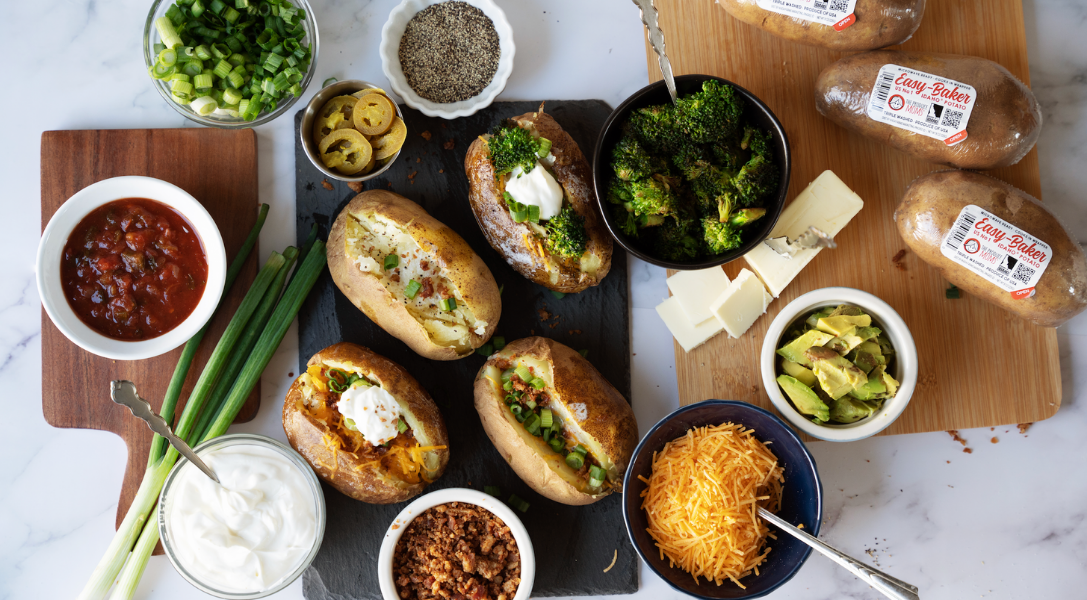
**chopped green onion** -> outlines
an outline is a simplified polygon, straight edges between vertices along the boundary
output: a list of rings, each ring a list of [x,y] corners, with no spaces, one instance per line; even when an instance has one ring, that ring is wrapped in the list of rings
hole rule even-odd
[[[193,16],[198,18],[202,15],[205,10],[205,7],[201,1],[202,0],[194,0],[190,10]]]
[[[493,345],[491,343],[487,343],[482,346],[476,350],[476,353],[485,356],[490,356],[494,351]]]
[[[167,66],[173,66],[177,61],[177,52],[173,49],[168,48],[162,50],[157,57],[157,62]]]
[[[500,488],[496,486],[484,486],[484,491],[485,493],[494,497],[499,498],[501,494]]]
[[[587,453],[587,448],[583,445],[579,443],[578,445],[574,447],[572,451],[577,453],[584,457]]]
[[[234,88],[241,88],[245,81],[244,76],[240,74],[235,70],[230,73],[227,78],[230,85]]]
[[[157,62],[150,70],[151,76],[156,79],[162,80],[166,80],[173,76],[176,72],[176,66],[167,66]]]
[[[223,97],[226,104],[231,105],[235,105],[240,103],[242,99],[242,94],[237,89],[230,87],[223,91]]]
[[[232,53],[231,49],[226,44],[222,43],[213,43],[211,46],[211,51],[214,57],[220,59],[227,59]]]
[[[223,79],[227,79],[232,72],[233,66],[226,60],[220,59],[217,64],[216,64],[212,73],[216,77]]]
[[[277,54],[271,53],[262,65],[265,70],[273,72],[273,73],[279,69],[283,62],[284,58]]]
[[[546,157],[549,152],[552,146],[552,141],[542,137],[538,139],[539,146],[537,152],[537,156],[541,158]]]
[[[183,45],[182,41],[177,32],[175,27],[170,18],[164,16],[156,19],[155,26],[161,38],[163,45],[167,48],[172,48]]]
[[[529,433],[535,436],[540,435],[540,430],[541,418],[535,414],[530,414],[523,423],[526,430]]]
[[[225,8],[225,4],[220,0],[211,0],[208,7],[215,15],[220,15]]]
[[[506,404],[510,405],[517,401],[518,397],[514,394],[510,393],[512,394],[509,394],[505,395],[504,399]]]
[[[505,347],[506,343],[504,336],[493,336],[492,341],[494,347],[494,351],[501,351]]]
[[[511,494],[511,495],[507,503],[514,508],[523,513],[527,511],[530,506],[528,502],[520,498],[515,494]]]
[[[441,310],[446,311],[451,311],[456,310],[457,306],[455,298],[450,297],[448,298],[442,298],[439,303]]]
[[[582,349],[578,351],[580,355],[584,358],[587,358],[589,351],[588,349]]]
[[[334,77],[328,77],[322,84],[322,88],[333,84],[338,82],[338,79]]]
[[[957,299],[961,298],[961,289],[954,285],[951,285],[945,292],[945,297],[948,299]]]
[[[589,471],[590,478],[589,483],[590,487],[597,488],[602,485],[606,476],[606,472],[600,467],[596,465],[591,465]]]
[[[552,290],[550,290],[551,294],[557,299],[561,299],[565,297],[565,293]]]
[[[501,373],[500,377],[503,383],[508,383],[510,380],[514,372],[513,369],[507,369]]]
[[[193,86],[190,82],[177,79],[171,81],[171,89],[172,93],[183,96],[190,94],[193,90]]]
[[[393,269],[397,267],[399,263],[399,259],[398,254],[392,253],[387,255],[384,259],[383,267],[385,271]]]
[[[227,22],[233,24],[239,19],[241,15],[238,11],[231,7],[227,7],[223,17]]]
[[[193,59],[185,63],[182,68],[182,72],[188,75],[193,76],[203,73],[203,63],[200,59],[194,58]]]
[[[202,74],[194,76],[193,81],[194,87],[199,90],[207,90],[211,88],[213,84],[213,76],[209,74]]]
[[[575,470],[581,469],[584,463],[584,456],[576,452],[572,452],[567,455],[565,461],[568,466]]]
[[[540,378],[534,378],[531,382],[532,387],[537,390],[542,390],[546,388],[546,382]]]
[[[203,61],[209,60],[212,58],[212,54],[209,48],[205,44],[200,44],[195,47],[194,53],[196,57]]]
[[[504,291],[504,283],[499,286],[499,295],[501,296]]]
[[[515,373],[523,382],[528,383],[532,381],[534,377],[531,372],[527,366],[523,364],[519,364],[515,369]]]
[[[558,433],[560,432],[555,432],[556,435],[550,439],[548,443],[552,450],[556,452],[561,452],[561,451],[565,445],[565,440]]]
[[[214,98],[207,96],[201,96],[192,101],[190,107],[193,111],[202,116],[206,116],[214,112],[218,107],[216,100]]]
[[[540,413],[541,427],[550,429],[554,423],[552,411],[549,409],[542,409]]]
[[[420,284],[415,280],[410,280],[405,289],[405,296],[409,299],[413,299],[421,288],[421,284]]]
[[[400,417],[397,424],[398,433],[403,433],[408,430],[408,426],[404,420]]]
[[[526,401],[526,405],[529,410],[533,410],[537,407],[537,403],[533,400]]]
[[[540,207],[536,205],[527,205],[527,220],[534,223],[538,223],[540,219]]]

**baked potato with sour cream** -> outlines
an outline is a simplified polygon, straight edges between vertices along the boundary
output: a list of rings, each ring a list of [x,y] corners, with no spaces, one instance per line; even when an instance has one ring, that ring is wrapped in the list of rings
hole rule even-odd
[[[458,234],[431,216],[419,205],[397,194],[382,190],[370,190],[357,195],[339,215],[333,225],[328,242],[328,264],[333,280],[346,297],[376,324],[424,357],[436,360],[454,360],[470,355],[490,338],[499,320],[501,303],[498,286],[484,262]]]
[[[488,436],[519,477],[540,494],[555,501],[571,505],[591,504],[614,491],[622,492],[623,477],[639,438],[636,420],[630,405],[616,389],[579,353],[564,345],[544,337],[529,337],[512,342],[490,357],[478,373],[474,385],[475,405]]]
[[[340,343],[321,350],[308,361],[308,369],[298,377],[289,389],[282,411],[283,426],[291,446],[303,456],[320,478],[348,496],[368,503],[383,504],[402,502],[417,495],[443,473],[449,458],[447,430],[440,413],[431,397],[404,368],[364,347],[350,343]]]
[[[469,199],[475,217],[491,246],[521,275],[552,290],[565,293],[579,292],[600,282],[610,269],[613,242],[604,226],[595,198],[590,167],[575,141],[541,106],[541,110],[509,119],[493,132],[475,139],[466,154],[465,169],[469,182]],[[529,197],[505,196],[513,178],[521,179]],[[537,193],[546,196],[547,200],[538,200]],[[537,209],[537,219],[529,211]]]

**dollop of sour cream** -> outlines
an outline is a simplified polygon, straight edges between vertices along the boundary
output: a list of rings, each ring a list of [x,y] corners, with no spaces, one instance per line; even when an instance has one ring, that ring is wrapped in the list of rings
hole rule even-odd
[[[187,462],[172,485],[166,505],[166,524],[171,546],[179,563],[195,578],[206,585],[225,592],[253,593],[270,589],[296,570],[316,544],[317,510],[309,482],[298,466],[287,457],[272,449],[253,444],[238,444],[200,453],[201,457],[217,475],[221,484],[217,484]]]
[[[526,205],[534,205],[540,207],[540,220],[548,220],[559,214],[562,206],[563,196],[563,189],[550,172],[538,162],[527,174],[519,167],[515,168],[506,184],[506,190],[516,201]]]
[[[352,420],[356,429],[360,432],[366,441],[375,446],[381,445],[396,437],[398,433],[398,420],[400,416],[400,406],[394,397],[379,386],[357,385],[342,393],[336,407],[344,417]]]

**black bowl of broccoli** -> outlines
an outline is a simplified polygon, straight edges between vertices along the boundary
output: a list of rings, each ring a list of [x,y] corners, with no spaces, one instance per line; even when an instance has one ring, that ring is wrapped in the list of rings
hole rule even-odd
[[[680,102],[673,104],[663,81],[653,83],[632,95],[610,114],[598,139],[593,158],[594,187],[604,221],[613,238],[630,253],[650,263],[677,270],[693,270],[722,265],[740,257],[768,237],[783,209],[787,194],[791,164],[789,144],[781,123],[763,102],[743,88],[724,79],[708,75],[685,75],[674,78]]]

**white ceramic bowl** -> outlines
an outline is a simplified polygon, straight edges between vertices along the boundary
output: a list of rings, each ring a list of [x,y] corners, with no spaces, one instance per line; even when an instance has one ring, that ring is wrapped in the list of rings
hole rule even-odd
[[[799,297],[784,307],[771,323],[762,346],[760,364],[763,384],[775,408],[791,425],[814,437],[829,441],[855,441],[875,435],[891,424],[906,408],[916,387],[918,376],[918,362],[916,346],[908,327],[896,311],[888,304],[870,293],[846,287],[833,287],[813,291]],[[798,412],[785,397],[776,381],[777,349],[780,345],[782,336],[791,324],[812,311],[825,306],[837,306],[843,304],[856,305],[873,317],[874,325],[885,331],[896,352],[890,373],[901,384],[893,398],[885,400],[879,412],[865,419],[846,425],[833,424],[817,425]]]
[[[122,360],[139,360],[163,354],[185,343],[212,317],[223,291],[227,266],[224,244],[217,226],[209,213],[195,198],[177,186],[154,178],[139,176],[125,176],[103,180],[82,189],[66,201],[51,218],[42,235],[37,252],[36,271],[37,287],[44,309],[56,327],[72,342],[91,353],[108,358]],[[72,231],[85,216],[103,204],[126,198],[145,198],[157,201],[174,209],[188,220],[202,244],[207,261],[208,277],[203,296],[191,314],[173,329],[157,337],[141,341],[125,341],[110,338],[97,332],[82,321],[68,303],[61,283],[60,268],[64,247]]]
[[[397,544],[410,522],[417,516],[432,507],[453,502],[472,504],[484,508],[502,520],[510,529],[515,539],[521,558],[521,582],[512,600],[528,600],[531,595],[535,572],[535,561],[533,547],[527,530],[511,508],[498,499],[483,492],[465,488],[448,488],[426,494],[413,501],[397,515],[386,534],[380,547],[377,564],[380,589],[384,600],[399,600],[393,578],[393,554]]]
[[[432,5],[441,3],[448,0],[403,0],[392,11],[382,30],[382,37],[379,49],[383,70],[394,91],[409,106],[428,116],[453,119],[470,115],[491,104],[504,87],[512,71],[515,49],[512,29],[503,12],[492,0],[462,0],[481,10],[493,23],[499,38],[501,55],[492,81],[481,93],[470,99],[453,103],[435,103],[421,97],[409,86],[402,70],[398,54],[401,39],[408,23],[416,13]]]

